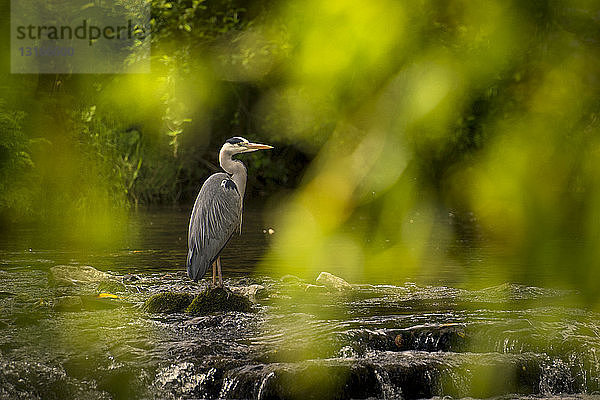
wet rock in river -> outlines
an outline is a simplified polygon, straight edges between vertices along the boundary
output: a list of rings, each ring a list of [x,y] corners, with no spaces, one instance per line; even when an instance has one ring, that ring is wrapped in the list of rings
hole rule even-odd
[[[204,291],[194,298],[191,304],[187,307],[186,312],[192,315],[202,315],[214,312],[225,311],[231,311],[250,312],[252,308],[252,304],[247,297],[234,293],[228,289],[219,287],[215,288],[210,288]]]
[[[257,300],[266,296],[265,286],[257,284],[253,284],[248,286],[234,287],[230,287],[231,291],[237,294],[248,297],[252,302],[256,302]]]
[[[145,301],[143,309],[148,312],[155,313],[169,313],[182,312],[192,303],[194,296],[189,293],[184,293],[164,292],[153,295]]]
[[[317,284],[325,286],[331,289],[339,290],[339,291],[352,289],[351,285],[343,279],[332,274],[327,272],[321,272],[317,278],[316,281]]]
[[[83,283],[97,283],[103,281],[107,281],[110,279],[110,275],[104,272],[98,270],[90,266],[60,265],[50,268],[50,282],[57,286],[72,286]]]
[[[243,365],[225,369],[221,374],[215,373],[215,377],[223,376],[218,398],[318,399],[413,398],[447,397],[456,398],[531,398],[525,395],[546,395],[554,393],[573,393],[578,391],[574,376],[577,372],[571,371],[568,364],[553,360],[550,367],[546,358],[533,353],[517,354],[485,353],[410,352],[406,353],[388,352],[377,352],[366,358],[352,359],[329,358],[325,359],[315,359],[293,362],[274,362]],[[505,396],[507,393],[517,393],[523,396]]]

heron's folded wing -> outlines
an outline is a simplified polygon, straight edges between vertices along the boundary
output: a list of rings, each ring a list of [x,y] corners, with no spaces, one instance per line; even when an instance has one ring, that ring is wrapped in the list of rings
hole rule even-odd
[[[190,231],[191,244],[202,254],[203,258],[210,262],[215,258],[225,245],[239,224],[241,214],[240,195],[234,183],[228,178],[222,179],[211,179],[204,185],[199,194],[195,207],[195,213]]]

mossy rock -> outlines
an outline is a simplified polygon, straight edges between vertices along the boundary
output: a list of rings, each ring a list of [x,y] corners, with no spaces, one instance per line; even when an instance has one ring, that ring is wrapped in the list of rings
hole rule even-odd
[[[164,292],[153,295],[149,298],[148,298],[144,304],[144,310],[153,313],[168,313],[183,312],[191,304],[194,299],[193,295],[189,293],[184,293]]]
[[[198,295],[185,310],[187,314],[196,315],[203,315],[214,312],[229,311],[250,312],[252,309],[252,303],[247,297],[234,293],[227,289],[218,287],[208,289]]]

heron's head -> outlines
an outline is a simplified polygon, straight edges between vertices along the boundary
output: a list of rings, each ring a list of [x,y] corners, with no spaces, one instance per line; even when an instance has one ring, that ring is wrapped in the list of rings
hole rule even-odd
[[[250,142],[246,139],[242,137],[231,137],[233,138],[227,139],[221,150],[221,152],[232,155],[242,153],[251,152],[264,149],[270,149],[274,147],[264,144]]]

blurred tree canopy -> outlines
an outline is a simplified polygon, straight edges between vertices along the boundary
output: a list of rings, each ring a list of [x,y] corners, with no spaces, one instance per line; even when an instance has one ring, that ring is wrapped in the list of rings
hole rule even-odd
[[[0,80],[0,210],[5,220],[67,214],[76,221],[85,216],[110,225],[114,210],[133,204],[190,202],[205,176],[216,168],[216,152],[224,139],[237,134],[276,145],[276,152],[251,155],[252,197],[284,187],[299,189],[286,198],[274,251],[284,271],[305,275],[316,273],[325,264],[364,280],[375,275],[399,279],[410,276],[429,258],[431,266],[447,263],[449,248],[431,253],[429,244],[442,238],[458,239],[470,227],[507,251],[498,260],[498,280],[548,279],[550,283],[578,287],[591,298],[596,298],[595,282],[600,281],[600,202],[598,152],[600,2],[587,0],[473,1],[460,0],[399,2],[391,0],[368,3],[348,0],[320,1],[151,0],[152,73],[111,75],[1,75]],[[527,260],[528,270],[502,268],[516,259]],[[3,4],[1,24],[8,38],[8,6]],[[6,72],[10,52],[6,43],[1,46]],[[135,52],[127,61],[135,65]]]

